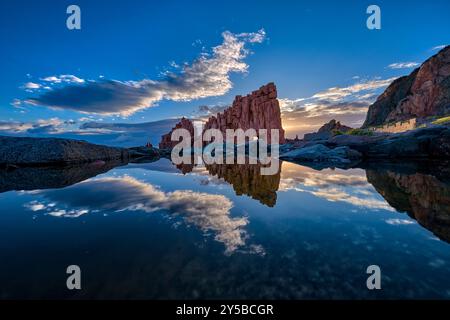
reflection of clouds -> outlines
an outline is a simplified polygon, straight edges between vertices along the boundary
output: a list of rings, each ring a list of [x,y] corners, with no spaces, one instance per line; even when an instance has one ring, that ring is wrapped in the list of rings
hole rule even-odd
[[[285,191],[292,190],[309,193],[332,202],[345,202],[355,206],[364,207],[372,209],[379,209],[395,211],[384,199],[380,198],[378,193],[367,180],[364,170],[360,169],[343,170],[337,169],[334,170],[330,169],[319,171],[284,161],[279,191]]]
[[[244,228],[248,223],[248,219],[244,217],[231,218],[230,213],[233,204],[227,197],[220,195],[201,193],[188,190],[178,190],[166,193],[152,185],[140,181],[130,176],[108,177],[97,179],[92,179],[64,189],[41,191],[36,193],[44,196],[54,206],[50,207],[43,202],[33,201],[25,206],[34,211],[46,210],[47,214],[62,217],[77,217],[90,212],[105,212],[140,211],[149,213],[159,210],[166,210],[173,214],[182,216],[187,223],[194,225],[206,233],[210,231],[215,232],[215,240],[224,244],[226,248],[226,253],[230,254],[239,248],[244,246],[247,236]]]
[[[391,225],[406,225],[415,224],[415,222],[410,220],[404,219],[387,219],[386,222],[387,223]]]

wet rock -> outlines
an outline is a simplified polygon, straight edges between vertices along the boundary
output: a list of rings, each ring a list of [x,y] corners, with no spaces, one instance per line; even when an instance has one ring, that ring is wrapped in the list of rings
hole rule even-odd
[[[352,161],[360,159],[362,157],[361,153],[346,146],[339,147],[332,149],[327,147],[322,144],[317,144],[305,147],[292,150],[281,155],[280,158],[301,161],[327,162],[340,163],[351,163]]]

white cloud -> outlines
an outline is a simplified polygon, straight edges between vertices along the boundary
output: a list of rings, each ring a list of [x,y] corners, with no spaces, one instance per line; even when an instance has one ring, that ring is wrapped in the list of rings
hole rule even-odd
[[[29,91],[32,90],[40,89],[41,87],[41,85],[33,82],[28,82],[24,84],[22,88]]]
[[[416,62],[396,62],[398,63],[393,63],[388,66],[388,68],[393,69],[403,69],[412,68],[416,67],[420,65],[420,63]]]
[[[330,120],[335,119],[340,121],[347,125],[354,126],[360,126],[364,121],[369,105],[374,102],[376,98],[395,78],[382,79],[360,80],[355,83],[345,87],[333,87],[315,94],[307,98],[289,99],[279,99],[282,113],[283,126],[287,132],[288,136],[292,136],[295,134],[302,134],[312,132]]]
[[[230,254],[246,245],[248,236],[244,228],[248,223],[248,218],[231,216],[231,209],[234,205],[227,197],[220,195],[196,192],[189,190],[178,190],[171,192],[164,192],[155,186],[125,175],[121,177],[114,177],[94,178],[64,189],[38,191],[33,194],[40,194],[51,203],[57,204],[47,209],[46,213],[56,217],[77,217],[92,212],[116,212],[133,211],[147,213],[151,213],[162,210],[173,216],[179,216],[188,224],[196,227],[206,234],[213,233],[215,240],[224,244],[226,253]],[[80,193],[91,194],[95,190],[95,201],[88,197],[77,197]]]
[[[286,191],[293,190],[308,193],[331,202],[341,202],[350,204],[358,207],[379,210],[395,211],[379,194],[368,181],[364,170],[356,169],[348,171],[337,169],[334,170],[330,169],[319,171],[291,163],[284,162],[280,182],[279,191]]]
[[[265,37],[265,31],[262,29],[255,33],[248,33],[234,34],[228,31],[222,33],[223,43],[213,48],[211,54],[203,53],[191,64],[185,64],[178,73],[166,72],[165,79],[156,81],[148,79],[140,81],[117,81],[113,80],[89,81],[81,84],[70,78],[70,84],[44,93],[37,97],[28,99],[28,103],[62,109],[69,109],[85,113],[90,113],[127,116],[136,112],[154,105],[161,100],[184,101],[222,95],[229,91],[233,85],[230,78],[230,73],[246,73],[249,67],[243,60],[251,53],[245,46],[250,43],[261,43]],[[60,77],[53,76],[42,80],[56,83],[65,81]]]
[[[62,120],[58,118],[52,118],[48,119],[40,119],[33,122],[2,121],[0,121],[0,132],[13,133],[18,134],[22,133],[33,134],[31,133],[40,134],[53,134],[66,132],[70,126],[74,126],[75,122],[71,120]]]
[[[415,224],[415,222],[410,220],[402,219],[387,219],[386,222],[387,223],[391,225],[406,225]]]
[[[386,87],[396,78],[388,78],[390,79],[378,80],[362,81],[346,87],[334,87],[318,93],[312,96],[313,99],[333,101],[334,102],[342,102],[342,100],[355,94],[366,91],[370,91]]]
[[[435,50],[439,50],[443,49],[448,45],[440,45],[436,46],[430,49],[434,51]]]
[[[64,83],[81,84],[85,82],[85,80],[73,75],[61,75],[57,76],[51,76],[40,79],[43,81],[52,83],[57,84]]]

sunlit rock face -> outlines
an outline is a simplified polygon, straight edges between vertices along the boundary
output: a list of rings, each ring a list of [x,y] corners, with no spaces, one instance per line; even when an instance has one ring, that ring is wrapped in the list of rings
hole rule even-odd
[[[178,129],[184,129],[188,131],[191,137],[191,145],[193,144],[194,136],[194,126],[191,120],[187,119],[183,117],[170,132],[166,134],[161,137],[161,141],[159,144],[159,149],[171,149],[180,142],[178,141],[172,141],[172,132]]]
[[[417,221],[423,226],[434,233],[438,238],[450,243],[450,180],[448,177],[435,175],[428,173],[404,173],[393,170],[385,169],[367,169],[367,179],[386,200],[389,204],[397,210],[406,213]]]
[[[429,59],[419,68],[414,71],[408,76],[402,77],[393,82],[369,109],[366,120],[363,127],[375,126],[390,122],[400,121],[412,118],[422,118],[435,115],[445,115],[450,113],[450,46],[447,46],[434,56]]]
[[[215,176],[226,181],[228,183],[232,185],[234,190],[237,195],[246,195],[258,201],[267,206],[271,207],[275,206],[277,199],[277,193],[280,182],[280,168],[276,175],[261,175],[261,164],[255,164],[225,165],[214,164],[212,165],[205,165],[210,175]]]
[[[268,141],[271,142],[271,129],[275,129],[279,130],[279,144],[285,143],[285,133],[282,127],[280,105],[277,96],[277,90],[274,83],[270,83],[244,97],[240,96],[236,96],[231,107],[227,109],[223,112],[209,118],[203,130],[212,129],[219,129],[225,135],[227,129],[243,129],[244,131],[248,129],[254,129],[258,132],[259,129],[268,129]]]

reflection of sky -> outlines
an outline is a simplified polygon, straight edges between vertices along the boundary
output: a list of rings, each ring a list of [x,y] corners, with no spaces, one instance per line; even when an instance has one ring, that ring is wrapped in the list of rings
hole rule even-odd
[[[45,267],[40,270],[51,270],[56,261],[76,261],[99,271],[95,274],[101,288],[105,283],[121,289],[115,297],[122,298],[127,294],[134,297],[145,291],[148,297],[169,298],[192,298],[198,296],[212,298],[374,298],[373,293],[365,290],[365,267],[378,263],[386,275],[379,297],[448,297],[448,267],[450,260],[448,244],[439,240],[404,213],[395,213],[369,185],[362,170],[326,170],[318,171],[293,164],[283,163],[276,206],[269,207],[247,196],[237,196],[232,187],[220,179],[208,176],[204,169],[199,168],[184,176],[163,162],[131,165],[114,169],[107,173],[63,189],[43,190],[28,192],[9,192],[0,194],[0,204],[5,211],[0,216],[0,258],[16,268],[24,263],[42,261]],[[0,267],[0,280],[10,288],[16,284],[2,277],[7,265]],[[333,191],[347,194],[345,199],[333,199]],[[105,296],[114,296],[114,289],[104,288]],[[23,273],[9,269],[10,274]],[[68,252],[66,260],[61,252]],[[48,278],[54,277],[53,269]],[[210,183],[202,183],[207,177]]]
[[[340,169],[327,169],[319,171],[287,162],[283,162],[283,167],[279,191],[286,191],[293,190],[301,192],[306,192],[331,202],[344,202],[355,206],[373,209],[379,209],[395,211],[378,193],[371,184],[367,182],[365,171],[361,169],[342,170]]]
[[[187,225],[193,225],[206,234],[213,233],[216,241],[224,244],[227,254],[244,249],[249,235],[245,229],[249,222],[246,212],[259,211],[262,207],[258,204],[246,196],[240,197],[235,196],[230,185],[223,180],[209,174],[207,169],[202,166],[195,167],[187,176],[183,176],[168,160],[163,159],[157,162],[148,164],[136,164],[118,168],[102,176],[84,181],[68,188],[28,192],[40,197],[25,204],[26,208],[34,212],[41,213],[56,217],[76,218],[89,213],[102,213],[131,211],[148,213],[157,212],[166,212],[174,216],[180,216]],[[310,195],[317,200],[324,199],[328,202],[340,203],[363,209],[394,211],[367,181],[364,170],[358,169],[347,170],[329,169],[320,171],[283,161],[278,194],[295,193]],[[397,219],[389,219],[385,222],[391,225],[407,225],[409,220]],[[248,251],[262,253],[263,249],[257,245],[252,245]],[[236,204],[238,214],[233,216],[231,212]],[[280,203],[278,211],[285,207],[286,203]],[[317,206],[317,201],[310,202],[311,207]],[[179,181],[183,180],[182,188]]]
[[[335,169],[327,169],[319,171],[303,166],[288,162],[282,162],[282,166],[281,177],[278,192],[284,192],[291,191],[308,193],[331,202],[340,202],[347,203],[353,206],[362,207],[375,210],[378,209],[391,211],[395,211],[374,188],[367,180],[364,169],[353,169],[349,170]],[[192,174],[203,177],[202,183],[214,186],[219,187],[226,183],[224,179],[220,179],[216,176],[211,176],[205,167],[198,167],[193,170]]]
[[[185,177],[167,160],[163,159],[157,162],[148,164],[136,164],[117,168],[107,174],[62,189],[34,191],[28,193],[40,197],[25,204],[25,208],[37,213],[43,213],[56,217],[76,218],[89,213],[102,213],[134,211],[148,213],[157,212],[167,212],[173,216],[181,217],[186,224],[195,226],[205,234],[213,233],[215,240],[225,245],[227,254],[249,247],[248,252],[264,253],[260,245],[246,245],[249,235],[245,229],[249,223],[247,212],[256,211],[262,213],[269,209],[246,196],[238,197],[234,194],[232,187],[223,180],[209,174],[205,167],[197,167]],[[278,194],[295,193],[302,197],[303,201],[314,207],[321,207],[323,200],[371,210],[381,210],[394,211],[367,181],[364,170],[356,169],[349,170],[329,169],[319,171],[287,162],[283,162]],[[288,202],[279,204],[279,211],[290,211],[296,204],[292,202],[292,196],[287,196]],[[407,225],[409,220],[401,219],[385,219],[389,225]],[[232,216],[232,210],[235,206],[236,215]],[[181,189],[180,191],[180,180],[184,180]],[[310,194],[313,198],[301,196]]]
[[[210,231],[215,232],[215,239],[225,245],[228,254],[245,245],[246,232],[242,229],[249,223],[246,217],[231,218],[230,213],[233,203],[226,197],[222,195],[194,192],[190,190],[178,190],[171,192],[165,192],[153,185],[140,181],[133,177],[125,175],[118,177],[107,177],[87,180],[72,187],[56,190],[34,192],[44,197],[43,201],[33,201],[25,205],[32,211],[44,211],[49,215],[61,217],[77,217],[90,212],[112,212],[139,211],[147,213],[163,210],[175,215],[181,215],[187,223],[195,226],[206,233]]]

